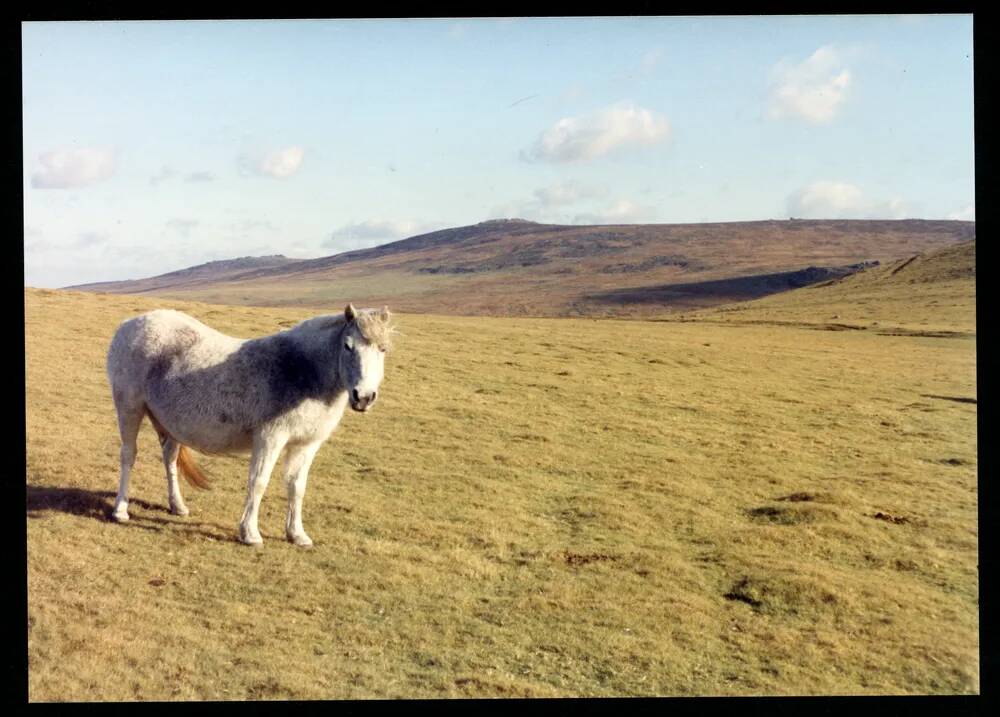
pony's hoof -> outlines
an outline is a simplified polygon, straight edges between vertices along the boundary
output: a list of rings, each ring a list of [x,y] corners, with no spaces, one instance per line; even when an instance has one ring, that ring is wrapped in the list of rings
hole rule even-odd
[[[240,542],[246,545],[255,546],[263,545],[263,540],[260,534],[251,534],[241,528],[240,531]]]
[[[119,523],[123,523],[128,522],[130,518],[127,511],[117,511],[113,512],[111,516],[112,520]]]
[[[287,535],[289,541],[300,547],[313,547],[313,541],[304,533],[296,535]]]
[[[181,516],[185,516],[189,515],[189,509],[185,506],[173,506],[173,504],[170,508],[170,513],[174,515]]]

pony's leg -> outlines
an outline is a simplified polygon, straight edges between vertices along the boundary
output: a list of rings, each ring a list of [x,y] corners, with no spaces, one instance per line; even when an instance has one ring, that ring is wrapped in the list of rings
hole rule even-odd
[[[162,441],[163,457],[166,473],[169,507],[172,514],[183,516],[189,515],[189,511],[185,504],[179,488],[177,461],[180,450],[180,444],[171,438],[167,437]]]
[[[137,451],[137,437],[144,414],[144,407],[136,409],[117,404],[119,428],[121,437],[120,464],[120,478],[119,487],[112,515],[113,519],[119,522],[129,521],[128,508],[128,491],[130,474],[135,462]]]
[[[307,547],[312,545],[312,541],[305,532],[302,523],[302,505],[309,469],[313,459],[322,442],[315,442],[289,450],[286,460],[286,478],[288,497],[288,511],[286,521],[286,538],[298,546]]]
[[[260,545],[263,541],[258,529],[258,515],[260,502],[269,481],[271,473],[288,437],[258,432],[254,437],[253,453],[250,462],[247,497],[239,528],[240,540],[247,545]]]

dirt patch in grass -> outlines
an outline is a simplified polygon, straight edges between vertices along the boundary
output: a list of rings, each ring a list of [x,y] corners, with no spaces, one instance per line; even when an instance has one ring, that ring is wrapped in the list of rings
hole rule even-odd
[[[620,556],[603,553],[576,553],[565,550],[557,554],[560,559],[568,565],[575,566],[581,566],[597,562],[613,562],[619,560]]]
[[[526,689],[487,680],[476,677],[461,677],[454,680],[455,686],[460,689],[462,693],[483,697],[508,697],[525,698],[533,696],[531,691]]]
[[[956,458],[951,458],[941,459],[940,462],[945,465],[954,466],[961,466],[969,464],[969,461],[960,458]]]
[[[891,514],[879,511],[870,516],[876,519],[894,524],[906,524],[912,522],[910,517],[902,516],[895,516]]]
[[[783,525],[794,525],[810,523],[825,519],[835,518],[837,514],[833,510],[816,506],[804,506],[796,505],[776,506],[766,505],[747,510],[748,517],[755,522]],[[811,502],[813,498],[805,498],[799,497],[796,502]]]

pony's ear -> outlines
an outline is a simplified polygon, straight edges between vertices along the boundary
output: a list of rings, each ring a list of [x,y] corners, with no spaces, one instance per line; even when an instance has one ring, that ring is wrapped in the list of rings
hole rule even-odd
[[[349,303],[345,309],[344,314],[347,322],[351,322],[355,320],[357,316],[357,312],[353,304]]]
[[[389,320],[391,315],[387,306],[384,306],[379,313],[379,320],[384,323],[387,323]]]

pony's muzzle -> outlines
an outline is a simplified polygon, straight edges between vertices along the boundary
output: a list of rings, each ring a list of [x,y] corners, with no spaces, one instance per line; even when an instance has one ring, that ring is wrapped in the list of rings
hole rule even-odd
[[[369,394],[361,395],[357,389],[352,389],[350,393],[351,407],[355,410],[361,412],[367,411],[374,403],[377,397],[377,391],[373,391]]]

